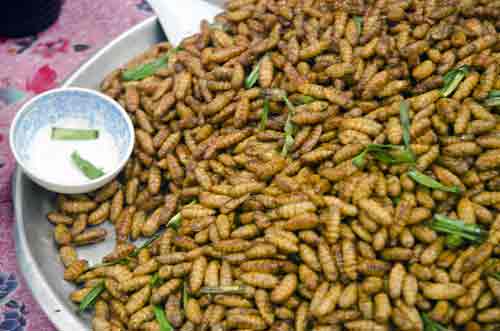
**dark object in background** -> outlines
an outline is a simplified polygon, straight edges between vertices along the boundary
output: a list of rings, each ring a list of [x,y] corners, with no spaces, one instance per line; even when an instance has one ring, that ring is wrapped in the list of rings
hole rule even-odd
[[[63,0],[12,0],[8,1],[3,1],[0,13],[0,36],[5,37],[22,37],[35,34],[48,28],[59,16]]]

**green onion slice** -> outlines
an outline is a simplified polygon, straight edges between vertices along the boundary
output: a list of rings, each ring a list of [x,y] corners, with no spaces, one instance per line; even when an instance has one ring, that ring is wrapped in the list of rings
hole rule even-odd
[[[465,65],[450,71],[443,77],[444,85],[440,92],[443,97],[447,97],[454,92],[462,80],[466,77],[469,72],[469,66]]]
[[[424,331],[451,331],[438,323],[432,320],[428,317],[426,313],[422,313],[421,318],[424,325]]]
[[[365,157],[368,152],[368,149],[365,149],[364,151],[359,154],[354,158],[352,160],[353,164],[357,167],[359,168],[363,168],[365,164]]]
[[[364,151],[357,155],[353,160],[353,164],[359,168],[361,168],[364,166],[365,158],[367,153],[372,153],[375,158],[380,161],[387,164],[397,164],[408,163],[413,164],[415,160],[413,153],[408,149],[402,146],[397,145],[385,144],[368,144]]]
[[[179,212],[176,214],[167,222],[166,227],[172,227],[175,229],[176,229],[180,226],[182,221],[182,217],[180,212]],[[194,200],[185,206],[187,206],[192,205],[196,203],[196,200]]]
[[[79,307],[78,311],[81,312],[85,311],[87,308],[92,307],[99,296],[104,292],[105,288],[104,281],[102,281],[93,288],[92,289],[83,299],[80,304]]]
[[[259,61],[254,67],[249,75],[245,80],[245,87],[248,89],[252,88],[256,83],[259,77],[260,66],[261,62]]]
[[[400,119],[402,127],[403,133],[403,140],[405,145],[407,149],[410,149],[410,138],[411,140],[410,131],[410,126],[409,109],[409,105],[407,101],[403,101],[400,105]]]
[[[459,234],[453,233],[455,234],[448,234],[446,237],[446,245],[451,248],[456,248],[460,247],[463,243],[463,239]]]
[[[491,90],[488,94],[488,98],[496,98],[500,97],[500,90]]]
[[[140,251],[151,246],[154,242],[162,236],[162,233],[157,233],[146,241],[140,246],[134,249],[134,251],[128,256],[132,257],[136,257],[139,255]]]
[[[461,189],[458,187],[454,186],[452,187],[446,186],[432,178],[426,175],[415,169],[411,169],[407,174],[411,178],[418,183],[429,188],[453,193],[461,193]]]
[[[151,279],[150,284],[153,287],[158,287],[162,282],[163,281],[162,278],[161,279],[158,272],[154,274]]]
[[[86,177],[93,180],[98,178],[104,175],[105,173],[100,169],[96,167],[90,162],[89,161],[82,158],[77,151],[75,151],[71,154],[71,158],[75,164],[83,173]]]
[[[431,228],[436,231],[446,233],[452,235],[459,236],[464,239],[474,242],[478,243],[483,242],[488,233],[482,229],[482,228],[475,224],[467,224],[461,220],[452,219],[440,214],[435,214],[433,220],[430,224]]]
[[[143,64],[131,69],[125,70],[122,75],[122,79],[125,81],[132,81],[141,80],[154,74],[160,69],[168,64],[170,57],[182,48],[177,47],[169,51],[164,55],[157,59],[151,62]]]
[[[51,139],[56,140],[95,140],[99,138],[99,131],[91,129],[81,129],[65,128],[53,127],[51,133]]]
[[[281,154],[282,156],[286,156],[293,145],[294,143],[294,137],[293,137],[295,130],[295,126],[292,121],[292,117],[293,117],[295,110],[295,109],[294,105],[290,102],[286,95],[282,97],[289,110],[284,130],[285,132],[285,139]]]
[[[154,305],[153,308],[154,313],[156,320],[158,323],[160,327],[160,331],[173,331],[174,329],[167,319],[166,316],[165,312],[162,306],[160,305]]]

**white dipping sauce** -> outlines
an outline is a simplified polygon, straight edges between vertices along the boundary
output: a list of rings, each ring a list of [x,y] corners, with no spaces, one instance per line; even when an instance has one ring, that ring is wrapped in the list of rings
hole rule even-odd
[[[28,164],[28,168],[46,181],[66,185],[76,185],[88,183],[90,181],[76,165],[71,158],[71,154],[76,150],[82,158],[90,162],[96,167],[102,169],[105,173],[109,173],[118,166],[119,161],[119,151],[111,134],[101,127],[90,127],[88,121],[84,119],[64,119],[55,123],[39,129],[35,135],[30,148],[30,158]],[[54,127],[73,129],[94,129],[99,131],[99,135],[98,139],[92,140],[52,140],[51,135],[53,126]]]

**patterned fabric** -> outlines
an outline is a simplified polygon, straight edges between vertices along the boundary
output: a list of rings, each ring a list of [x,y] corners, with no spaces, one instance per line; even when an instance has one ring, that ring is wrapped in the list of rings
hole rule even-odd
[[[19,271],[16,260],[13,227],[14,223],[11,196],[11,177],[15,166],[15,162],[8,146],[8,136],[9,126],[16,112],[23,103],[34,95],[55,87],[83,61],[111,40],[132,26],[152,15],[152,11],[145,0],[108,0],[104,1],[86,0],[65,0],[60,18],[50,29],[37,35],[19,39],[10,39],[0,38],[0,217],[0,280],[0,331],[56,331],[33,298]]]

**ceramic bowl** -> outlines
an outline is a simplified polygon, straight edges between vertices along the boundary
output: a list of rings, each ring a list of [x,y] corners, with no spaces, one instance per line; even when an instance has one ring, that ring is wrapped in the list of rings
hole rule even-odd
[[[41,186],[50,191],[67,194],[87,193],[103,186],[115,178],[124,167],[132,152],[135,138],[133,125],[127,113],[118,103],[109,97],[93,90],[78,88],[62,88],[48,91],[33,98],[20,109],[16,115],[10,129],[10,147],[19,166],[31,179]],[[92,126],[101,126],[111,135],[118,150],[119,159],[114,168],[106,172],[102,177],[77,184],[58,183],[44,177],[28,166],[30,158],[30,147],[37,131],[42,128],[60,121],[66,118],[87,120]]]

